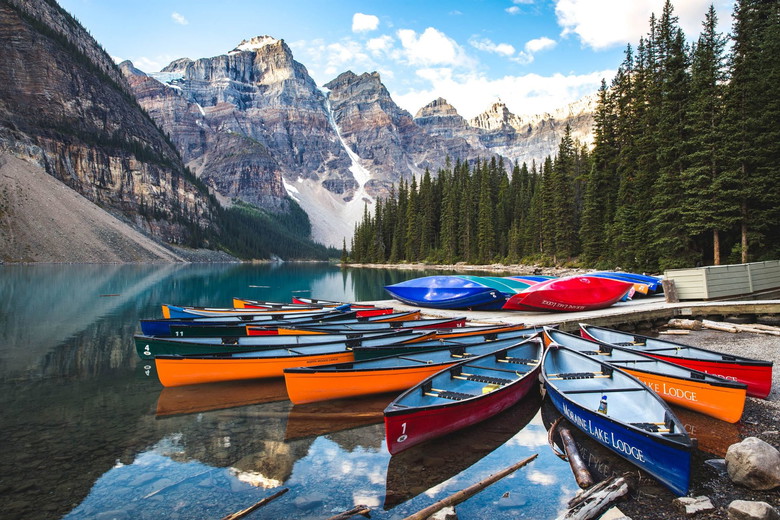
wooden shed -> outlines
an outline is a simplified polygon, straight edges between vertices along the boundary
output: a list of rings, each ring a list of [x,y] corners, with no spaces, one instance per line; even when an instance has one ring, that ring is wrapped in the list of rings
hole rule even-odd
[[[761,262],[714,266],[685,269],[673,269],[665,271],[664,275],[666,279],[673,280],[680,300],[704,300],[724,298],[748,294],[780,287],[780,259]]]

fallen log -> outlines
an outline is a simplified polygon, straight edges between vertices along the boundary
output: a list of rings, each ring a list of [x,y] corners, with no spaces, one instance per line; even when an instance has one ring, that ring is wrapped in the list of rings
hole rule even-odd
[[[580,488],[587,489],[595,483],[587,467],[582,459],[576,446],[575,441],[569,428],[564,425],[559,425],[558,430],[571,468],[576,481]]]
[[[677,329],[694,330],[701,330],[702,326],[702,320],[697,320],[676,318],[668,320],[667,326],[673,328]]]
[[[361,515],[365,517],[370,518],[370,508],[364,505],[359,505],[349,510],[343,512],[336,515],[328,518],[327,520],[346,520],[356,515]]]
[[[589,520],[597,518],[605,511],[616,501],[627,494],[629,490],[626,480],[622,477],[613,477],[603,481],[569,501],[569,509],[555,520]]]
[[[281,490],[274,494],[261,500],[255,504],[247,508],[237,512],[227,515],[220,520],[237,520],[247,515],[265,505],[271,501],[286,493],[290,489],[286,488],[282,488]]]
[[[702,320],[702,325],[704,328],[721,331],[723,332],[736,333],[737,329],[735,325],[724,323],[716,322],[709,320]]]
[[[665,330],[663,331],[659,331],[659,335],[686,335],[690,334],[690,330]]]
[[[446,507],[454,506],[466,500],[488,486],[526,465],[539,456],[535,454],[495,474],[490,476],[483,480],[449,496],[405,518],[404,520],[424,520],[438,511]]]

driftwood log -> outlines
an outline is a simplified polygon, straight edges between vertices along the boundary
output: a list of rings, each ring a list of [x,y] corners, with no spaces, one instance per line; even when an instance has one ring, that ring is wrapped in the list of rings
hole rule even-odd
[[[451,495],[405,518],[404,520],[424,520],[434,514],[438,511],[446,507],[454,506],[468,499],[493,483],[521,468],[537,458],[539,454],[535,454],[527,458],[486,478],[481,481]]]
[[[702,329],[702,321],[700,320],[684,319],[676,318],[668,320],[667,326],[677,329],[692,330],[697,331]]]
[[[282,488],[281,490],[272,495],[261,500],[255,504],[247,508],[237,512],[227,515],[220,520],[237,520],[247,515],[286,493],[290,489],[286,488]]]
[[[598,517],[612,505],[616,501],[626,495],[629,490],[626,480],[622,477],[613,477],[599,483],[588,490],[568,502],[569,509],[555,520],[590,520]]]
[[[359,505],[349,510],[328,518],[327,520],[346,520],[356,515],[361,515],[370,518],[370,508],[364,505]]]
[[[587,489],[595,483],[586,465],[580,455],[571,432],[567,426],[562,424],[558,426],[558,431],[563,443],[564,450],[576,481],[580,488]]]

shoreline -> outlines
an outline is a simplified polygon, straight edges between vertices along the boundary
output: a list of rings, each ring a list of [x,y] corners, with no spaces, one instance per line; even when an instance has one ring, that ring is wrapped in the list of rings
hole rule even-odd
[[[454,264],[429,264],[417,262],[413,263],[388,264],[366,263],[359,264],[345,263],[337,263],[343,268],[397,269],[402,270],[416,270],[461,271],[477,271],[495,273],[503,273],[523,275],[533,275],[554,276],[558,277],[600,271],[596,269],[591,269],[567,267],[550,267],[537,265],[519,264],[492,264],[480,265],[461,262]]]

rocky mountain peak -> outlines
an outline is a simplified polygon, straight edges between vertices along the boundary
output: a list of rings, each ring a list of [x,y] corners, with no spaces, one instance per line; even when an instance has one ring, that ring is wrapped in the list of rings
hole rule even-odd
[[[520,127],[522,123],[518,117],[512,113],[504,103],[499,100],[491,105],[489,109],[469,121],[472,126],[489,131],[507,129],[511,127],[516,129]]]
[[[178,72],[182,72],[186,70],[187,66],[194,62],[192,59],[186,58],[180,58],[173,61],[161,70],[160,72],[172,72],[170,73]]]
[[[247,40],[242,40],[236,48],[230,52],[236,52],[247,51],[254,52],[268,45],[276,45],[284,41],[265,35],[261,36],[256,36]]]
[[[428,117],[441,116],[459,116],[459,115],[455,107],[448,103],[446,99],[439,97],[418,110],[415,116],[415,119]]]
[[[125,77],[132,76],[147,76],[144,72],[136,68],[131,60],[126,60],[118,64],[119,69],[120,69]]]

